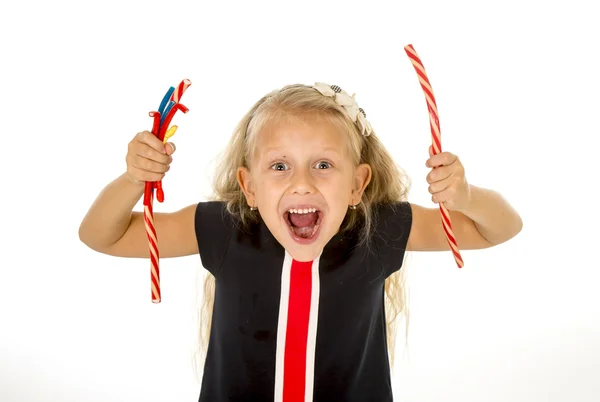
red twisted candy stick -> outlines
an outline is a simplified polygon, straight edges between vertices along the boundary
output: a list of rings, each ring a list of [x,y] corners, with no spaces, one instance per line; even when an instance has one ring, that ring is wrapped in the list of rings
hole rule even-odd
[[[160,284],[159,255],[157,234],[154,226],[153,213],[153,206],[154,182],[146,182],[144,196],[144,219],[147,237],[148,238],[151,264],[151,288],[152,302],[156,303],[160,303],[161,299]],[[161,117],[159,112],[150,112],[149,114],[153,119],[153,125],[152,132],[155,136],[159,136],[160,122]]]
[[[144,206],[144,220],[150,248],[151,270],[151,288],[152,302],[156,303],[160,303],[161,299],[160,281],[159,260],[158,241],[153,219],[153,210],[152,206],[153,202],[153,198],[150,198],[150,204]]]
[[[425,69],[412,44],[408,44],[404,49],[410,60],[418,76],[419,81],[425,96],[429,113],[430,126],[432,137],[432,151],[434,155],[442,152],[440,126],[439,122],[437,106],[431,85],[427,77]],[[449,212],[442,202],[439,206],[441,214],[442,225],[446,234],[447,240],[456,262],[459,268],[463,268],[464,264],[455,237],[452,230],[451,221]]]
[[[189,79],[185,79],[181,81],[181,82],[175,90],[172,95],[170,99],[179,104],[181,97],[187,88],[191,85],[191,81]]]

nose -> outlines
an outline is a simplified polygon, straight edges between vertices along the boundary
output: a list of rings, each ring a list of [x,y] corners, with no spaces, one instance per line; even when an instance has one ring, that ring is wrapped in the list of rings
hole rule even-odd
[[[296,169],[293,174],[291,180],[291,184],[290,189],[292,193],[301,195],[308,194],[312,194],[316,192],[314,181],[310,171],[307,169]]]

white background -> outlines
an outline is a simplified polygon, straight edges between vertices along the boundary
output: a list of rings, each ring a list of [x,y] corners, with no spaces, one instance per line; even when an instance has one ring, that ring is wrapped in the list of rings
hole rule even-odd
[[[523,216],[524,230],[509,242],[484,251],[462,251],[466,267],[458,269],[449,253],[412,254],[408,262],[411,316],[407,355],[402,359],[404,339],[402,326],[398,340],[399,359],[394,374],[395,401],[600,401],[600,265],[597,258],[598,220],[598,52],[599,25],[591,1],[408,2],[122,1],[80,2],[3,2],[0,11],[0,91],[2,150],[0,289],[0,401],[196,401],[199,393],[191,358],[196,338],[196,284],[202,268],[198,257],[161,260],[162,304],[150,303],[150,266],[147,259],[119,259],[94,253],[78,240],[78,226],[100,189],[124,171],[126,146],[136,132],[152,127],[148,112],[156,109],[166,89],[187,77],[193,81],[182,100],[191,112],[175,116],[177,149],[172,167],[164,182],[166,201],[155,206],[155,211],[171,211],[205,199],[214,160],[245,111],[266,92],[290,83],[323,81],[353,92],[377,132],[414,181],[409,200],[430,207],[425,164],[430,137],[425,99],[403,47],[411,42],[423,60],[438,102],[443,149],[461,156],[470,183],[500,191]]]

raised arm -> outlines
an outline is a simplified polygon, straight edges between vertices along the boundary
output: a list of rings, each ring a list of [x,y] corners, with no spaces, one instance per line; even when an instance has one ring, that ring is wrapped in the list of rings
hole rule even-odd
[[[426,162],[427,166],[432,168],[427,177],[427,181],[430,185],[428,190],[432,195],[432,201],[438,204],[443,203],[449,211],[452,229],[458,244],[459,249],[473,250],[491,247],[505,242],[513,238],[521,231],[523,223],[519,214],[498,192],[469,184],[466,179],[464,167],[458,156],[448,152],[444,152],[433,155],[431,146],[429,150],[430,157]],[[416,205],[412,205],[413,220],[411,233],[407,246],[409,250],[420,251],[444,251],[450,249],[443,228],[439,208],[426,208]]]
[[[127,172],[115,179],[104,188],[90,207],[79,228],[79,237],[82,242],[95,251],[110,255],[123,257],[146,258],[150,255],[143,213],[132,211],[144,192],[144,182],[162,180],[172,160],[171,156],[175,148],[170,144],[164,145],[148,131],[137,134],[129,145],[127,157]],[[198,253],[194,219],[196,203],[173,213],[154,213],[154,223],[157,234],[159,251],[161,258],[184,256]]]

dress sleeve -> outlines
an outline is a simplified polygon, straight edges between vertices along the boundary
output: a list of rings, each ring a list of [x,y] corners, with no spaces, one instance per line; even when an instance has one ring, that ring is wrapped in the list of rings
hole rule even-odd
[[[225,203],[216,201],[198,202],[195,215],[195,230],[199,252],[202,264],[213,276],[217,277],[224,255],[227,250],[234,226],[233,221],[226,209]]]
[[[400,269],[402,265],[412,225],[412,210],[409,202],[405,201],[391,204],[384,204],[380,205],[376,208],[375,225],[375,231],[373,234],[377,248],[386,276],[386,277],[394,273]]]

